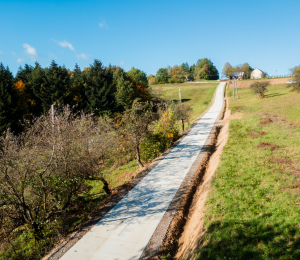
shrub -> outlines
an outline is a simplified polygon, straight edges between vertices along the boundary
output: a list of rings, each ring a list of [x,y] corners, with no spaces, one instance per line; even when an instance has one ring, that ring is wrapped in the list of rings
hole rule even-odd
[[[184,122],[187,121],[185,122],[189,123],[190,114],[192,110],[190,106],[186,104],[182,103],[176,103],[178,104],[173,104],[173,106],[171,107],[174,112],[174,114],[177,120],[180,120],[182,125],[182,132],[184,132]]]
[[[260,98],[264,98],[265,97],[265,93],[267,90],[267,86],[271,83],[268,81],[261,81],[259,82],[257,81],[253,83],[250,87],[255,94],[258,94]]]
[[[169,148],[173,142],[177,140],[179,136],[178,130],[176,126],[176,117],[170,108],[169,110],[159,110],[160,118],[155,124],[153,132],[148,134],[142,141],[141,143],[142,159],[146,161],[152,160]]]
[[[73,206],[77,203],[79,194],[84,190],[85,180],[89,179],[103,181],[105,192],[110,193],[107,182],[101,174],[101,170],[107,157],[107,153],[114,145],[115,135],[111,128],[110,118],[102,118],[97,121],[93,120],[93,115],[78,114],[74,115],[70,109],[66,107],[54,118],[50,113],[35,120],[32,126],[28,127],[23,133],[17,136],[8,131],[0,137],[0,214],[1,218],[0,227],[6,233],[0,232],[0,242],[12,240],[18,244],[18,239],[23,236],[32,237],[27,239],[27,244],[33,239],[40,247],[38,251],[55,240],[63,230],[67,229],[71,224],[66,222],[66,216]],[[24,253],[22,247],[14,251],[15,259],[22,259]],[[32,259],[36,257],[34,252],[28,252],[26,259]]]
[[[147,76],[148,81],[149,85],[153,85],[157,84],[157,81],[155,76],[151,74],[152,75]]]
[[[147,134],[148,128],[151,123],[155,118],[153,111],[153,104],[150,102],[140,102],[137,98],[133,103],[131,108],[125,111],[122,117],[122,124],[124,127],[123,131],[124,135],[128,137],[131,141],[135,148],[136,152],[136,159],[139,166],[141,168],[143,167],[143,163],[141,162],[140,153],[140,145],[141,141]]]
[[[300,66],[296,66],[298,67],[294,67],[292,71],[293,73],[293,82],[292,84],[288,84],[287,87],[293,87],[293,91],[295,91],[300,92]]]

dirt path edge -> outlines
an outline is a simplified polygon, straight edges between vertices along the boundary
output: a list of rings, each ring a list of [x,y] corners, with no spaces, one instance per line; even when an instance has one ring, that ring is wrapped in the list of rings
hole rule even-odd
[[[228,105],[225,113],[221,131],[218,136],[214,147],[214,151],[209,160],[201,181],[194,195],[187,215],[185,215],[186,219],[186,222],[182,232],[177,242],[178,248],[174,259],[179,260],[187,260],[185,259],[194,260],[199,252],[199,243],[201,242],[206,230],[204,225],[205,205],[206,200],[209,195],[211,191],[211,182],[214,176],[218,166],[221,160],[221,156],[224,148],[227,142],[229,135],[229,124],[230,120],[231,120],[243,117],[243,113],[236,113],[230,116],[230,110],[228,110]]]
[[[204,147],[197,158],[194,164],[187,175],[165,215],[172,215],[168,212],[173,212],[172,216],[163,217],[161,222],[147,246],[140,260],[145,260],[152,259],[157,260],[161,259],[161,256],[169,255],[174,256],[178,250],[179,246],[179,239],[182,235],[193,199],[198,187],[201,183],[209,162],[210,158],[215,151],[215,149],[223,120],[227,106],[227,102],[225,100],[224,106],[216,121],[206,142]],[[158,243],[154,240],[161,239],[160,236],[165,235],[158,249],[156,249],[153,245],[151,253],[151,243]],[[155,234],[161,232],[161,235],[157,235]],[[156,250],[155,254],[152,253]]]

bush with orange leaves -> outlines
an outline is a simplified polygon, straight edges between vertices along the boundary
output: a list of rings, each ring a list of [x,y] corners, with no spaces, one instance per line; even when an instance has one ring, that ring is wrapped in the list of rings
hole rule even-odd
[[[177,118],[173,111],[172,107],[167,105],[161,107],[158,109],[159,119],[156,123],[155,121],[153,132],[148,133],[148,135],[143,139],[141,144],[142,158],[145,161],[151,161],[169,148],[175,140],[176,141],[179,137],[179,132],[177,128],[176,123]]]

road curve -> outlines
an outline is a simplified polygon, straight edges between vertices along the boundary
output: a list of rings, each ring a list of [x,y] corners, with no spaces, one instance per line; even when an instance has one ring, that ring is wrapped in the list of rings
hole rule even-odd
[[[195,125],[186,137],[154,168],[144,177],[142,181],[138,184],[83,237],[61,257],[61,260],[138,260],[175,195],[185,177],[204,145],[223,107],[223,97],[225,83],[220,83],[217,88],[213,105],[208,111]]]

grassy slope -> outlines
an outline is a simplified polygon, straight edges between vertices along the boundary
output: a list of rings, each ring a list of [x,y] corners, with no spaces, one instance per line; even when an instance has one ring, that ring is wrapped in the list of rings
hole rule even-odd
[[[164,94],[164,96],[173,100],[178,100],[178,91],[179,87],[181,90],[182,100],[186,99],[185,102],[191,106],[193,110],[192,113],[190,123],[200,115],[210,106],[213,95],[216,88],[217,84],[187,84],[166,84],[152,87],[153,91],[162,91]],[[110,187],[113,188],[120,186],[129,180],[139,172],[138,166],[135,160],[116,169],[108,169],[106,173],[106,177],[108,182],[110,183]],[[93,189],[89,193],[89,195],[98,194],[94,198],[103,196],[102,191],[102,183],[98,181],[89,181],[88,184],[93,186]],[[185,127],[188,127],[187,122]]]
[[[204,112],[211,104],[212,98],[218,84],[219,83],[213,84],[202,84],[185,83],[181,84],[168,84],[152,86],[154,92],[158,91],[163,93],[163,97],[167,98],[171,100],[179,101],[179,89],[181,89],[181,95],[182,101],[186,104],[190,105],[192,107],[192,111],[190,119],[190,126],[192,122]],[[188,126],[186,123],[185,128]]]
[[[265,99],[259,99],[247,89],[239,89],[240,100],[230,100],[230,109],[234,112],[246,113],[242,119],[231,120],[229,138],[222,155],[221,161],[212,184],[212,191],[207,203],[205,222],[206,234],[199,247],[199,252],[196,259],[300,259],[300,130],[300,94],[291,92],[282,85],[270,86]],[[262,141],[279,146],[273,151],[269,148],[256,148]],[[267,119],[273,116],[273,122]],[[264,135],[256,134],[265,131]]]

